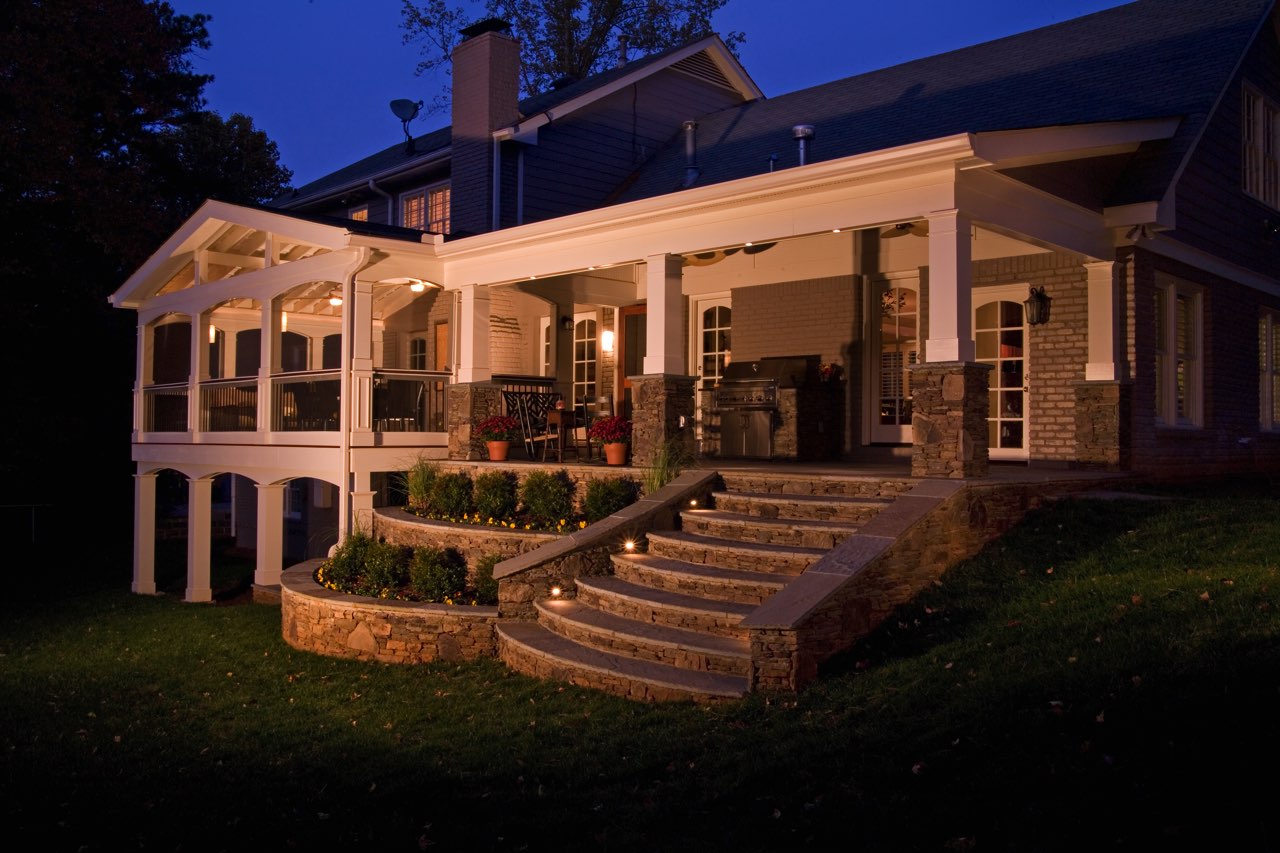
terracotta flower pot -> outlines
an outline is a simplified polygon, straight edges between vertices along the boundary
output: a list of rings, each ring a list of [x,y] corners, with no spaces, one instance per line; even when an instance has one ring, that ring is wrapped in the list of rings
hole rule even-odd
[[[612,465],[621,465],[625,464],[627,455],[627,444],[620,442],[615,442],[611,443],[605,443],[603,446],[607,464]]]
[[[510,442],[508,441],[487,441],[486,444],[490,461],[505,461],[507,458]]]

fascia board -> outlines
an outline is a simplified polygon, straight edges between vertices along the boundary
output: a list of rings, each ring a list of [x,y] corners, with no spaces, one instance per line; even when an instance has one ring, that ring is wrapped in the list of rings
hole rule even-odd
[[[957,186],[957,207],[969,213],[974,220],[999,233],[1020,238],[1028,238],[1034,243],[1068,250],[1102,260],[1112,256],[1114,248],[1102,217],[1098,213],[995,172],[981,170],[962,173]]]
[[[659,61],[645,65],[604,85],[600,86],[508,127],[494,131],[495,138],[512,140],[536,145],[538,129],[628,87],[699,52],[708,51],[714,61],[729,77],[745,100],[754,100],[764,97],[762,92],[749,77],[718,36],[713,35],[685,47]]]
[[[303,196],[292,198],[280,205],[283,211],[319,202],[329,198],[367,187],[369,181],[383,181],[433,165],[437,161],[447,161],[451,156],[451,144],[423,155],[418,159],[353,179],[345,183]]]
[[[1182,121],[1178,117],[1157,119],[1034,128],[1009,131],[981,132],[972,134],[975,155],[995,168],[1010,168],[1135,151],[1142,142],[1171,138]]]

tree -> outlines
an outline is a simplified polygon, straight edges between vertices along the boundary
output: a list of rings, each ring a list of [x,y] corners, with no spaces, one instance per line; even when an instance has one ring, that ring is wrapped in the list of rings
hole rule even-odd
[[[527,96],[545,91],[562,78],[581,79],[614,65],[625,37],[627,49],[641,56],[679,45],[712,32],[711,17],[729,0],[486,0],[484,17],[497,17],[510,22],[522,49],[522,95]],[[405,44],[419,43],[424,57],[416,71],[418,75],[446,65],[460,30],[480,17],[469,15],[466,7],[449,4],[448,0],[403,1],[402,13]],[[722,36],[731,50],[746,39],[742,33],[730,32]],[[441,109],[448,100],[440,98],[434,108]]]
[[[211,78],[193,72],[191,51],[208,48],[207,15],[179,15],[159,0],[8,0],[0,5],[0,227],[0,284],[7,298],[0,316],[0,343],[9,378],[0,471],[6,483],[24,483],[19,501],[46,501],[128,484],[129,390],[133,380],[135,317],[108,306],[107,298],[208,195],[238,202],[262,202],[283,191],[291,175],[279,165],[276,147],[242,115],[226,121],[204,109],[203,90]],[[117,494],[98,506],[128,506]]]

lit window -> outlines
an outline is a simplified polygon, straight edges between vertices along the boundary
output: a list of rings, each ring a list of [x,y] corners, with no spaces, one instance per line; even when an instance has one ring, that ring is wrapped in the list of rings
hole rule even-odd
[[[1156,284],[1156,416],[1158,421],[1169,426],[1199,427],[1203,424],[1201,385],[1202,365],[1202,293],[1187,282],[1163,278]]]
[[[1280,208],[1280,106],[1249,87],[1245,87],[1243,108],[1243,183],[1245,192],[1274,208]]]
[[[437,233],[444,234],[450,233],[450,188],[448,184],[442,184],[434,187],[415,190],[401,195],[401,226]]]
[[[596,395],[597,343],[597,322],[593,319],[584,319],[576,322],[574,328],[574,372],[573,395],[576,402]]]
[[[1280,314],[1270,312],[1262,313],[1259,322],[1260,428],[1269,431],[1280,430]]]
[[[368,221],[368,205],[350,209],[349,218],[352,220],[366,222]]]
[[[425,337],[412,337],[409,342],[409,346],[408,365],[410,370],[427,370],[427,341]]]

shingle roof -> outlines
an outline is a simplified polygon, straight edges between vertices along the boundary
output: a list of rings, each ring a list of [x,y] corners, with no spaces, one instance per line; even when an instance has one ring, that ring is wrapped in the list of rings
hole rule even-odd
[[[790,131],[795,124],[814,124],[817,138],[810,143],[809,162],[827,160],[962,133],[1177,116],[1184,117],[1174,138],[1135,158],[1112,205],[1158,198],[1173,178],[1274,0],[1142,0],[1134,3],[1013,36],[725,110],[699,119],[697,187],[767,172],[771,153],[778,153],[777,169],[797,165],[797,148]],[[683,144],[675,140],[648,162],[619,200],[626,201],[678,191],[684,176]]]

